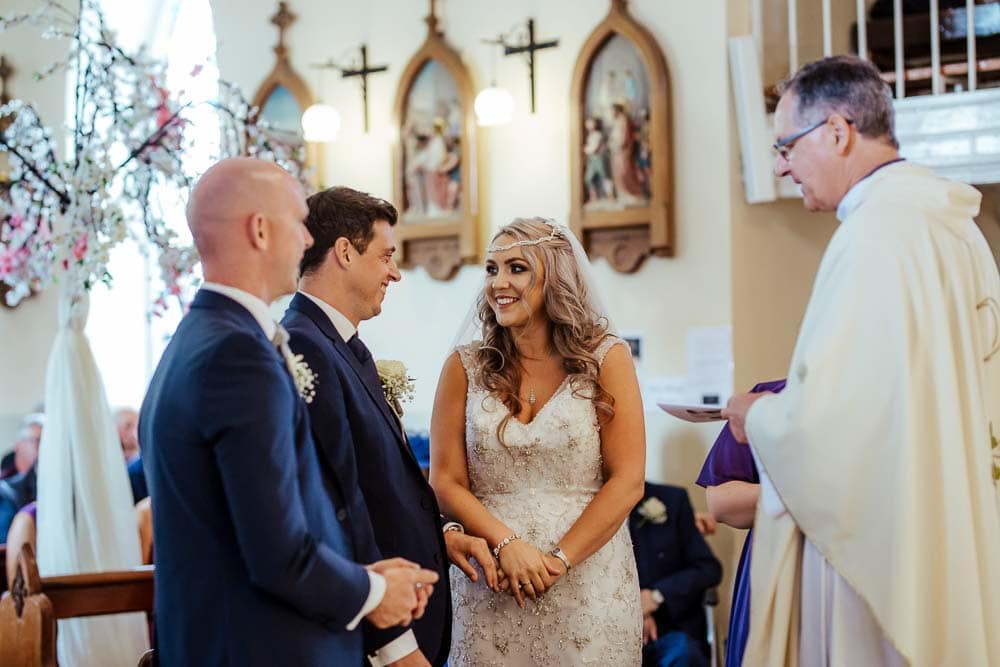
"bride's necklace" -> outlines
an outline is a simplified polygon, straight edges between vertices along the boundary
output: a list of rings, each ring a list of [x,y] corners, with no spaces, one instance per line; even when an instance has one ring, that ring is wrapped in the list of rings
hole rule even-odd
[[[533,388],[529,388],[528,402],[530,406],[534,406],[537,400],[535,392]]]

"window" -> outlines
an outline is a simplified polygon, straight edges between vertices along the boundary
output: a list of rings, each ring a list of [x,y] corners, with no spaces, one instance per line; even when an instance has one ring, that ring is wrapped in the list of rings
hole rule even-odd
[[[110,258],[109,271],[113,280],[111,289],[100,284],[91,291],[91,311],[86,330],[102,377],[110,406],[139,406],[153,371],[169,339],[183,315],[177,299],[158,304],[157,300],[163,288],[156,255],[140,233],[138,239],[130,238],[115,248]],[[151,52],[167,62],[167,89],[193,102],[216,99],[218,92],[218,70],[215,62],[216,42],[209,0],[167,0],[161,7],[159,16],[142,15],[127,3],[105,0],[104,5],[109,22],[122,34],[147,34]],[[191,175],[203,173],[218,154],[219,125],[214,109],[204,104],[196,104],[187,115],[191,122],[183,129],[193,149],[184,152],[184,169]],[[190,239],[183,212],[188,193],[160,186],[155,199],[169,226],[187,243]]]

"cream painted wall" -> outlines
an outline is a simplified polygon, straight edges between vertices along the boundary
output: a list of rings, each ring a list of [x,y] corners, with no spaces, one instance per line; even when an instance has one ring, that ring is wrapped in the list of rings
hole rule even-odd
[[[9,449],[21,418],[43,400],[46,363],[56,328],[57,308],[56,289],[52,289],[25,301],[15,310],[0,307],[0,378],[0,454]],[[29,26],[0,33],[0,54],[4,54],[15,72],[10,79],[8,89],[11,95],[33,103],[57,132],[64,122],[65,79],[61,75],[41,82],[33,81],[33,73],[46,67],[64,52],[64,42],[39,39],[37,30]],[[30,10],[38,5],[35,0],[3,0],[4,15]],[[7,171],[6,154],[0,152],[0,171]]]
[[[619,328],[646,334],[645,374],[684,375],[686,328],[729,324],[729,190],[715,178],[731,169],[724,4],[693,5],[682,0],[632,0],[632,11],[658,38],[671,71],[678,251],[674,259],[650,259],[635,276],[619,276],[600,261],[595,270]],[[526,66],[518,59],[497,57],[497,81],[511,90],[518,108],[512,125],[480,131],[483,228],[490,231],[519,215],[544,215],[566,220],[569,206],[568,95],[572,70],[582,43],[608,10],[608,0],[548,1],[518,0],[502,3],[452,0],[438,3],[445,34],[469,66],[477,87],[487,85],[492,73],[492,53],[480,42],[533,16],[540,38],[559,37],[560,47],[539,53],[537,68],[538,113],[528,114]],[[330,184],[345,184],[391,198],[391,109],[400,73],[425,36],[426,3],[409,0],[375,0],[365,3],[297,1],[290,8],[300,16],[287,35],[293,63],[314,88],[321,79],[307,64],[348,55],[362,42],[368,42],[371,62],[390,64],[389,73],[372,76],[370,87],[371,134],[362,134],[358,84],[327,73],[321,97],[342,111],[343,125],[340,138],[326,149],[325,176]],[[405,272],[402,284],[391,286],[382,315],[361,327],[376,355],[402,359],[418,380],[418,395],[408,417],[414,425],[427,421],[437,376],[460,321],[480,284],[480,269],[468,266],[450,283],[435,283],[420,271]],[[275,31],[266,19],[275,9],[271,0],[215,0],[220,72],[252,93],[271,66]],[[647,415],[649,477],[687,485],[694,479],[713,436],[712,427],[686,427],[659,413]]]

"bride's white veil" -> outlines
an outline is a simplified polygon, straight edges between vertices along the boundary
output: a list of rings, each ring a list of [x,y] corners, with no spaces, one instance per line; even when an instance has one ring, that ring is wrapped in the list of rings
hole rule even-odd
[[[584,297],[595,320],[605,320],[609,333],[616,333],[604,302],[600,296],[593,273],[593,269],[582,245],[570,228],[547,218],[533,218],[525,220],[536,221],[549,226],[551,232],[547,236],[535,239],[528,239],[497,246],[496,240],[504,231],[498,232],[487,249],[487,253],[519,246],[537,245],[559,239],[565,239],[572,250],[585,290]],[[477,294],[463,319],[453,342],[452,349],[483,338],[482,322],[479,315],[480,305],[485,293],[481,289]],[[523,219],[518,218],[513,221],[515,223]]]

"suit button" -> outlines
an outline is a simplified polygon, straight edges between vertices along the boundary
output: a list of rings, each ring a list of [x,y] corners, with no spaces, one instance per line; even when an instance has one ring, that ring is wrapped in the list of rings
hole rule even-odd
[[[431,500],[427,496],[421,497],[421,507],[426,510],[430,510],[432,505]]]
[[[348,519],[348,514],[345,509],[341,508],[336,513],[336,517],[340,522],[344,522]]]

